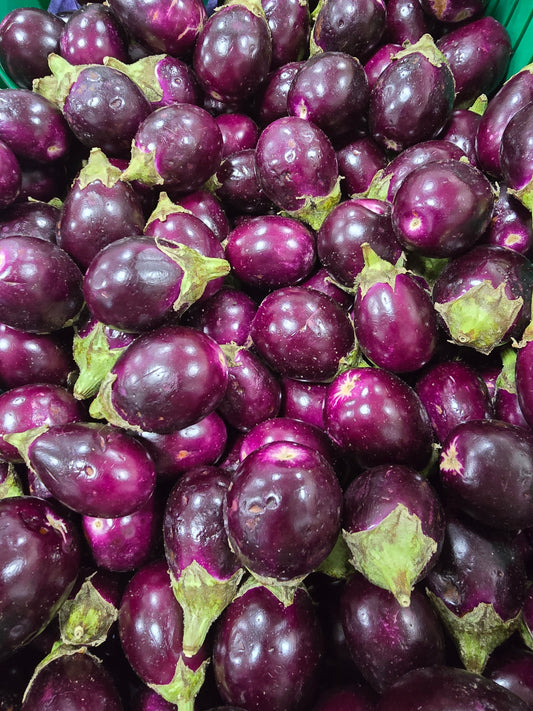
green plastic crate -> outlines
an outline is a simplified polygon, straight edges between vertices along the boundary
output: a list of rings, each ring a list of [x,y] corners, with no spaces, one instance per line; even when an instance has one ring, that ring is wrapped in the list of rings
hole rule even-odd
[[[507,76],[511,76],[525,66],[533,61],[533,0],[489,0],[487,8],[487,14],[491,15],[504,25],[509,33],[512,43],[513,51]],[[46,9],[48,5],[48,0],[27,0],[22,4],[13,0],[0,0],[0,17],[4,16],[13,9],[17,7],[40,7]],[[8,86],[15,86],[0,66],[0,88]]]

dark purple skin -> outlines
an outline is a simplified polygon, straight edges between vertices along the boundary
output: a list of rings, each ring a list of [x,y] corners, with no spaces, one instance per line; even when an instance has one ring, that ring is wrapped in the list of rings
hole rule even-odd
[[[354,344],[353,328],[346,312],[331,298],[316,290],[298,286],[277,289],[266,296],[259,306],[251,325],[250,335],[258,353],[274,371],[282,375],[312,382],[323,382],[333,377],[338,368],[340,359],[348,355]]]
[[[312,706],[312,711],[373,711],[375,706],[373,696],[366,687],[348,683],[349,684],[332,687],[320,695],[316,704]]]
[[[5,435],[23,433],[36,427],[60,425],[79,421],[84,419],[85,409],[66,388],[56,384],[37,383],[24,385],[9,390],[0,395],[0,455],[8,461],[21,461],[21,455],[15,447],[4,440]]]
[[[224,396],[217,409],[227,423],[239,431],[248,431],[260,422],[277,416],[281,403],[281,387],[278,379],[255,353],[244,348],[237,348],[233,354],[225,350],[228,363],[228,385]]]
[[[303,60],[307,55],[311,20],[309,2],[298,0],[263,0],[261,2],[272,37],[272,50],[271,69],[276,69],[291,62]]]
[[[31,467],[46,487],[64,506],[83,515],[101,518],[116,518],[126,516],[139,510],[151,496],[155,485],[155,468],[146,448],[130,434],[106,424],[90,422],[76,422],[53,426],[32,441],[28,449],[28,458]]]
[[[176,479],[193,467],[205,466],[215,464],[223,454],[227,440],[227,428],[221,417],[216,412],[212,412],[197,423],[182,429],[166,434],[160,434],[152,432],[142,432],[138,436],[152,458],[157,476],[171,481]]]
[[[67,168],[67,163],[59,160],[47,164],[21,158],[19,159],[22,175],[22,179],[21,188],[18,200],[23,201],[31,199],[46,202],[50,201],[57,198],[62,199],[66,196],[70,183],[70,177]]]
[[[431,33],[432,23],[431,19],[422,9],[420,2],[417,0],[387,0],[387,10],[385,36],[388,42],[396,43],[401,46],[406,41],[413,43],[417,42],[425,33]]]
[[[317,290],[325,294],[331,298],[348,312],[352,304],[353,299],[351,294],[340,287],[334,282],[327,270],[323,267],[319,267],[306,279],[299,285]]]
[[[227,113],[214,117],[222,134],[223,145],[222,158],[226,157],[238,151],[248,149],[255,148],[260,131],[258,126],[252,118],[246,114],[240,113]]]
[[[134,0],[112,0],[109,4],[129,34],[135,38],[151,54],[167,54],[179,58],[185,58],[189,56],[194,46],[200,31],[207,17],[204,5],[201,0],[149,0],[140,4]]]
[[[66,334],[29,334],[12,328],[0,323],[0,382],[5,390],[31,384],[48,383],[65,387],[75,367],[72,357],[70,341]]]
[[[104,57],[113,57],[124,62],[128,61],[127,40],[125,31],[115,14],[107,5],[96,3],[89,3],[69,15],[60,37],[59,46],[61,56],[72,64],[103,64]]]
[[[278,416],[257,424],[243,438],[239,446],[239,457],[241,461],[254,451],[267,444],[274,442],[292,442],[309,448],[331,461],[331,444],[325,435],[322,427],[316,427],[310,423],[286,416]]]
[[[0,23],[0,62],[11,79],[20,88],[31,89],[33,79],[47,75],[49,71],[47,59],[49,53],[59,51],[59,39],[64,26],[63,21],[51,13],[39,7],[21,7],[12,9]]]
[[[477,372],[469,365],[461,361],[444,360],[431,365],[417,380],[415,388],[429,416],[437,440],[442,443],[451,431],[459,424],[473,420],[489,419],[494,415],[488,391],[484,382]]]
[[[261,127],[265,127],[274,120],[288,115],[287,104],[287,97],[290,86],[295,75],[303,64],[303,60],[287,63],[270,72],[262,84],[258,89],[255,96],[254,116]]]
[[[292,211],[302,207],[305,202],[305,197],[319,198],[327,196],[334,188],[338,177],[338,168],[333,146],[323,131],[306,120],[295,116],[288,116],[275,120],[263,129],[258,141],[256,151],[258,173],[265,193],[280,209]]]
[[[371,583],[361,574],[356,572],[346,580],[341,597],[341,610],[344,632],[354,662],[365,678],[379,694],[410,670],[433,664],[445,664],[445,641],[443,628],[430,603],[422,591],[413,588],[409,607],[402,607],[390,592]]]
[[[112,676],[97,658],[84,651],[79,651],[73,654],[66,654],[53,660],[40,670],[34,679],[21,707],[21,711],[67,711],[74,707],[79,711],[123,711],[123,706]]]
[[[19,201],[0,213],[0,238],[18,236],[29,236],[38,237],[47,241],[56,242],[56,233],[57,225],[60,215],[60,208],[45,202],[33,200]]]
[[[396,373],[414,372],[426,365],[434,355],[440,339],[437,316],[428,290],[424,289],[408,272],[395,275],[393,282],[381,281],[378,274],[372,283],[365,282],[365,294],[362,290],[362,282],[357,289],[352,313],[357,343],[366,357],[377,366]],[[363,280],[367,271],[366,266],[360,274]]]
[[[511,645],[501,647],[492,654],[485,670],[485,675],[496,683],[520,697],[529,707],[533,708],[533,653],[529,650],[516,645]]]
[[[453,429],[443,443],[440,460],[440,481],[447,497],[460,509],[476,520],[498,529],[512,531],[533,526],[533,434],[521,428],[493,419],[464,422]],[[487,457],[488,450],[492,456]]]
[[[158,509],[157,497],[153,494],[140,508],[128,515],[112,518],[83,516],[81,522],[84,535],[88,543],[92,557],[98,568],[116,572],[123,572],[134,571],[143,566],[152,558],[159,542],[162,519],[161,513]]]
[[[420,0],[420,3],[425,12],[429,15],[442,22],[453,23],[459,23],[473,18],[482,13],[487,4],[487,0],[443,0]]]
[[[281,379],[282,395],[282,402],[279,416],[288,418],[301,420],[324,430],[324,420],[323,409],[327,386],[326,384],[318,383],[308,383],[290,378],[284,377]]]
[[[377,143],[386,149],[398,152],[414,144],[436,137],[449,119],[452,111],[455,93],[453,74],[445,62],[435,66],[414,44],[407,55],[397,59],[382,72],[371,91],[368,115],[370,134]]]
[[[22,158],[46,164],[63,159],[68,155],[73,140],[67,123],[60,110],[47,99],[28,89],[3,89],[0,98],[0,139],[8,145],[18,158]]]
[[[2,141],[0,141],[0,211],[8,207],[14,203],[18,197],[21,189],[22,177],[19,161],[11,149]]]
[[[399,259],[402,253],[402,249],[393,231],[391,219],[392,210],[389,202],[367,198],[353,198],[341,202],[327,216],[317,233],[317,251],[320,262],[337,282],[345,286],[352,288],[357,277],[364,265],[361,244],[366,243],[382,258],[393,263]]]
[[[193,425],[216,409],[224,394],[228,382],[227,364],[220,348],[211,338],[200,332],[186,326],[167,326],[149,332],[136,339],[119,357],[111,372],[111,377],[117,376],[111,386],[110,398],[114,411],[131,427],[164,434]]]
[[[385,168],[388,161],[384,151],[368,136],[348,143],[336,151],[339,173],[342,178],[341,189],[345,197],[364,192],[369,188],[372,179],[378,170]]]
[[[313,605],[306,591],[301,588],[297,589],[293,603],[287,606],[280,602],[266,587],[259,586],[249,589],[231,603],[224,613],[215,635],[213,650],[213,665],[218,692],[226,703],[241,706],[249,711],[294,711],[307,708],[313,697],[317,682],[316,675],[322,654],[323,646],[321,630]]]
[[[257,304],[251,297],[244,292],[233,287],[225,286],[204,301],[198,302],[191,307],[184,315],[184,322],[209,336],[219,344],[228,344],[233,342],[238,346],[244,346],[249,345],[250,330],[252,321],[257,311]]]
[[[57,242],[77,263],[84,272],[100,250],[109,244],[123,238],[142,234],[145,223],[144,215],[141,203],[133,188],[126,182],[118,180],[111,186],[105,185],[102,180],[97,178],[82,186],[78,178],[71,187],[63,203],[57,229]]]
[[[130,707],[130,711],[176,711],[177,707],[175,704],[168,702],[156,692],[145,685],[144,685],[135,696]]]
[[[476,139],[479,126],[481,119],[481,115],[474,111],[467,109],[455,109],[453,112],[440,137],[443,140],[448,141],[460,148],[467,157],[470,163],[477,168],[480,167],[478,163],[476,149]]]
[[[511,119],[520,109],[533,100],[533,73],[530,68],[526,67],[509,78],[491,99],[480,121],[476,138],[476,149],[479,166],[487,173],[497,178],[501,178],[501,171],[499,151],[501,141],[504,130]]]
[[[533,428],[533,341],[528,341],[518,350],[515,369],[516,386],[519,406],[529,426]]]
[[[311,32],[312,42],[323,51],[341,51],[356,57],[364,63],[377,47],[384,33],[386,24],[386,8],[383,0],[365,0],[361,2],[354,0],[325,0],[321,6]]]
[[[502,173],[503,181],[510,189],[519,191],[526,187],[532,181],[533,175],[531,164],[533,157],[533,141],[531,137],[533,129],[533,100],[513,115],[506,127],[502,135],[499,152],[500,156],[500,165]],[[531,203],[531,198],[527,201],[522,197],[523,202],[529,207]]]
[[[220,163],[222,152],[222,136],[215,119],[199,106],[182,103],[163,107],[152,112],[141,124],[135,136],[135,146],[141,154],[152,153],[157,176],[147,178],[141,169],[135,171],[131,163],[124,176],[126,180],[137,179],[148,184],[162,184],[163,188],[185,193],[201,188],[206,180],[214,174]]]
[[[388,67],[396,53],[402,49],[402,44],[388,43],[380,45],[376,51],[371,56],[364,65],[365,72],[367,77],[368,86],[370,91],[373,89],[377,80],[386,67]]]
[[[397,376],[382,369],[364,367],[350,369],[339,375],[329,385],[324,408],[327,434],[344,451],[353,453],[364,467],[388,463],[408,465],[420,470],[429,462],[432,448],[432,432],[429,418],[415,390]]]
[[[316,54],[306,60],[292,81],[287,98],[287,106],[289,115],[306,119],[321,128],[332,141],[352,133],[363,121],[368,107],[369,91],[367,77],[360,61],[348,54],[341,52],[324,51]]]
[[[263,289],[271,290],[287,286],[294,286],[310,275],[316,260],[316,239],[311,230],[298,220],[278,215],[262,215],[244,221],[231,231],[226,242],[225,253],[234,273],[244,284]]]
[[[202,220],[211,230],[221,243],[228,235],[230,230],[230,226],[228,218],[219,200],[210,192],[204,189],[199,189],[178,197],[175,201],[182,207],[192,212],[194,216]]]
[[[172,681],[177,664],[181,660],[193,671],[197,670],[205,659],[204,649],[191,658],[184,657],[182,649],[183,614],[171,588],[167,560],[157,560],[137,570],[127,585],[120,605],[118,622],[120,638],[123,650],[129,662],[142,681],[147,684],[167,684]]]
[[[128,157],[132,141],[140,125],[150,114],[151,106],[139,87],[123,73],[111,67],[94,64],[80,71],[69,91],[63,106],[63,113],[72,132],[83,145],[89,148],[98,147],[107,155],[118,157]]]
[[[511,692],[503,688],[495,682],[478,674],[450,666],[434,666],[411,671],[395,683],[383,694],[376,707],[376,711],[412,711],[414,703],[422,711],[454,711],[459,708],[463,711],[477,711],[481,708],[502,711],[527,711],[528,705]]]
[[[204,25],[195,44],[192,61],[192,66],[202,88],[206,95],[218,101],[235,105],[245,105],[255,91],[256,87],[265,79],[269,71],[272,54],[272,41],[268,24],[265,18],[248,9],[245,5],[240,3],[232,6],[225,7],[210,16]]]
[[[265,192],[258,176],[256,151],[253,147],[232,153],[222,160],[215,174],[214,179],[216,184],[215,195],[224,206],[225,211],[234,219],[241,215],[262,215],[273,211],[274,207]]]
[[[0,556],[0,638],[0,659],[5,659],[19,648],[27,644],[44,630],[68,596],[78,575],[80,554],[76,530],[72,524],[60,514],[55,506],[35,497],[21,496],[0,500],[0,528],[3,543]]]
[[[498,387],[494,400],[494,417],[499,420],[528,430],[532,429],[524,416],[518,400],[518,396],[516,392],[512,392],[502,387]]]
[[[519,200],[509,193],[505,185],[501,184],[495,203],[491,221],[481,241],[485,243],[507,248],[521,253],[528,256],[533,248],[533,227],[531,221],[531,213]]]

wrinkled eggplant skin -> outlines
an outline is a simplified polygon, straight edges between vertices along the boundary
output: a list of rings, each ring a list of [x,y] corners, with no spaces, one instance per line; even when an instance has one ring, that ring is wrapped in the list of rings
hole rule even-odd
[[[241,706],[249,711],[294,711],[307,708],[312,697],[317,679],[316,674],[323,650],[323,639],[319,623],[311,601],[304,589],[297,589],[293,604],[286,607],[265,587],[257,586],[245,592],[226,608],[215,635],[213,650],[213,665],[218,691],[226,703]],[[275,669],[276,683],[272,683],[271,671]]]
[[[45,666],[32,681],[32,685],[21,707],[21,711],[68,711],[74,707],[78,711],[123,711],[123,706],[117,689],[111,675],[98,659],[84,652],[78,652],[72,655],[65,655],[55,659]]]
[[[49,623],[70,592],[78,575],[80,560],[80,549],[76,530],[54,505],[32,496],[22,496],[0,500],[0,528],[2,543],[0,554],[0,659],[4,659],[36,637]]]
[[[376,707],[376,711],[411,711],[415,708],[424,711],[477,711],[481,708],[502,711],[526,711],[530,707],[514,694],[491,680],[478,674],[454,667],[446,667],[438,666],[423,668],[409,672],[394,684],[383,694]]]

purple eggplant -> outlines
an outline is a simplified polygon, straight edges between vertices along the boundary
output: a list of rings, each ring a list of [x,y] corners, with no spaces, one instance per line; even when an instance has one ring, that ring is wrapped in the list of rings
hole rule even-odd
[[[150,54],[159,53],[164,53],[181,58],[187,58],[191,53],[201,29],[207,17],[204,3],[200,0],[150,0],[141,4],[133,0],[112,0],[109,4],[128,33],[140,43]]]
[[[418,41],[424,34],[431,33],[432,27],[432,22],[431,17],[424,13],[421,3],[417,0],[388,0],[387,7],[385,36],[389,42],[396,43],[402,45],[407,41],[412,44]]]
[[[258,126],[252,118],[246,114],[240,113],[227,113],[214,117],[222,134],[223,146],[222,156],[226,157],[238,151],[255,148],[260,131]]]
[[[323,410],[327,386],[325,383],[308,383],[290,378],[284,377],[281,380],[282,394],[282,403],[280,413],[282,417],[301,420],[324,430],[324,415]]]
[[[16,7],[7,13],[0,23],[0,60],[8,75],[19,88],[31,89],[33,80],[48,73],[47,55],[52,52],[58,52],[60,36],[65,25],[60,18],[40,7]]]
[[[459,345],[467,346],[485,354],[490,353],[495,347],[506,342],[512,337],[519,338],[530,318],[531,291],[533,283],[533,269],[528,259],[519,253],[505,248],[487,245],[477,245],[464,254],[450,260],[441,272],[433,287],[433,301],[451,339]]]
[[[123,180],[138,180],[148,185],[163,185],[165,189],[186,192],[198,189],[217,171],[222,155],[222,136],[214,118],[205,110],[199,106],[182,103],[162,107],[152,112],[140,125],[134,139],[131,150],[131,160],[122,177]]]
[[[460,23],[475,17],[483,12],[487,4],[487,0],[443,0],[420,0],[421,6],[428,15],[442,22],[449,23]]]
[[[312,711],[373,711],[374,707],[374,697],[367,687],[360,684],[353,684],[349,683],[345,685],[340,685],[329,688],[319,696],[316,704],[312,706]]]
[[[243,438],[239,444],[239,461],[244,460],[249,454],[267,444],[274,442],[292,442],[310,448],[328,460],[332,462],[332,452],[330,443],[321,428],[294,418],[278,416],[259,423],[252,428]]]
[[[310,9],[308,0],[262,0],[261,4],[263,8],[272,39],[272,55],[270,68],[275,69],[291,62],[302,60],[307,56],[311,20]]]
[[[192,656],[200,649],[211,626],[235,596],[244,571],[229,545],[224,525],[223,506],[230,481],[230,476],[218,467],[195,467],[183,475],[172,490],[166,502],[163,529],[165,551],[173,591],[183,611],[183,650],[185,655]]]
[[[227,443],[228,433],[224,420],[214,411],[209,414],[193,425],[165,434],[160,434],[152,432],[141,432],[138,436],[148,451],[153,460],[158,477],[173,480],[177,479],[188,470],[197,467],[215,464],[223,454]]]
[[[490,419],[493,415],[491,400],[486,386],[480,375],[467,363],[457,360],[446,360],[432,364],[418,377],[415,388],[429,416],[437,440],[442,443],[453,429],[459,424],[473,420]]]
[[[366,242],[381,257],[390,262],[395,262],[402,256],[402,249],[393,230],[391,218],[391,206],[387,201],[365,198],[354,198],[343,201],[332,210],[321,225],[317,233],[317,251],[320,262],[337,282],[346,287],[353,288],[357,277],[364,265],[362,246]]]
[[[192,425],[216,409],[224,394],[228,379],[227,365],[222,350],[211,338],[196,330],[183,326],[167,326],[149,332],[136,339],[121,355],[102,383],[97,398],[91,403],[90,414],[98,418],[106,418],[110,423],[138,431],[150,431],[164,434]]]
[[[0,237],[25,236],[39,237],[47,241],[55,242],[57,225],[60,215],[60,208],[56,205],[36,200],[18,201],[0,214]]]
[[[379,368],[360,367],[345,370],[329,384],[324,407],[326,430],[333,442],[345,452],[353,453],[364,467],[390,463],[410,466],[420,470],[428,464],[432,453],[432,432],[429,418],[419,397],[411,386],[394,374]]]
[[[304,119],[294,116],[286,116],[274,121],[264,128],[259,138],[256,149],[258,173],[264,192],[278,208],[306,222],[315,229],[319,227],[325,216],[340,201],[340,192],[338,168],[334,148],[324,132],[317,126]]]
[[[497,178],[501,178],[501,171],[499,150],[502,136],[507,125],[516,112],[533,100],[533,64],[529,64],[521,70],[508,79],[491,99],[480,121],[476,138],[476,148],[478,163],[482,170]]]
[[[531,708],[533,704],[533,653],[515,644],[510,643],[507,645],[503,645],[491,655],[484,674],[489,678],[518,696]]]
[[[480,122],[487,105],[487,96],[481,95],[476,100],[468,109],[455,109],[452,113],[440,136],[442,140],[448,141],[460,148],[473,166],[479,168],[476,149],[476,140]]]
[[[354,0],[322,0],[312,14],[315,20],[311,33],[310,45],[313,53],[315,48],[319,51],[338,51],[347,53],[357,58],[364,63],[377,47],[384,33],[386,24],[386,7],[383,0],[365,0],[361,2]]]
[[[0,558],[0,627],[1,645],[0,658],[5,659],[20,647],[27,644],[44,630],[68,596],[78,575],[80,562],[80,550],[76,530],[71,522],[62,515],[54,505],[32,496],[9,497],[0,501],[0,528],[3,542]]]
[[[429,573],[425,581],[427,594],[448,631],[457,649],[461,662],[469,671],[482,673],[490,654],[519,627],[521,608],[525,598],[526,580],[524,561],[520,550],[513,537],[469,520],[463,520],[453,515],[447,508],[447,524],[443,547],[436,565]]]
[[[123,594],[118,619],[120,638],[123,650],[130,664],[142,681],[162,696],[166,701],[176,704],[185,711],[193,711],[195,698],[204,681],[207,660],[204,648],[192,657],[185,657],[182,646],[183,624],[183,612],[173,593],[165,560],[157,560],[138,569],[130,580]]]
[[[127,37],[123,26],[109,6],[97,3],[89,3],[72,12],[66,21],[59,40],[59,54],[72,64],[104,64],[104,58],[110,56],[123,61],[127,61]]]
[[[402,44],[389,43],[380,45],[364,65],[365,73],[366,73],[369,90],[372,91],[379,77],[383,72],[392,62],[394,57],[402,48]]]
[[[414,703],[419,711],[455,711],[459,708],[463,711],[478,711],[478,709],[493,709],[499,711],[527,711],[528,705],[513,693],[503,688],[494,681],[475,673],[451,666],[436,665],[411,671],[390,687],[382,696],[375,711],[412,711]]]
[[[123,706],[113,678],[98,658],[80,647],[61,656],[57,656],[40,667],[25,693],[21,711],[64,711],[74,707],[80,711],[123,711]]]
[[[19,160],[22,177],[20,193],[18,199],[19,201],[30,200],[37,200],[43,202],[51,202],[64,199],[68,191],[70,184],[69,163],[57,160],[47,164],[21,158]],[[73,162],[77,169],[77,163]]]
[[[303,60],[287,63],[270,72],[256,92],[254,103],[254,116],[261,127],[265,127],[274,120],[284,117],[288,115],[287,100],[288,92],[293,79],[300,68],[303,64]]]
[[[367,136],[348,143],[336,151],[339,173],[342,179],[341,188],[344,196],[353,196],[364,192],[368,189],[375,174],[386,166],[387,162],[386,154],[371,138]]]
[[[530,211],[516,198],[509,192],[505,184],[501,184],[495,202],[491,221],[481,240],[484,243],[507,248],[529,256],[533,248],[533,228]]]
[[[518,198],[531,212],[533,208],[533,172],[531,168],[531,162],[533,155],[531,135],[533,131],[533,100],[513,115],[504,130],[502,135],[499,152],[500,158],[500,165],[504,182],[512,195]]]
[[[377,366],[396,373],[412,372],[420,369],[431,360],[439,342],[438,322],[429,291],[419,284],[404,267],[382,260],[366,242],[362,247],[365,265],[358,276],[353,312],[355,334],[358,345],[366,357]]]
[[[342,534],[352,556],[351,561],[356,570],[360,571],[371,583],[391,592],[402,607],[409,607],[412,587],[430,571],[438,560],[444,539],[445,522],[443,508],[434,488],[420,473],[409,467],[401,465],[382,465],[368,469],[354,479],[344,493],[344,507],[342,521]]]
[[[267,295],[260,304],[252,322],[250,334],[257,352],[275,372],[286,376],[314,382],[326,381],[335,375],[339,366],[339,362],[349,354],[354,346],[354,336],[352,324],[346,312],[328,296],[316,290],[298,286],[279,288]]]
[[[343,52],[322,51],[316,54],[305,61],[293,79],[287,97],[288,114],[305,119],[320,127],[332,141],[354,133],[358,127],[362,125],[367,112],[369,95],[368,83],[365,71],[359,60]]]
[[[340,306],[345,310],[349,312],[353,299],[351,293],[346,290],[333,280],[331,276],[324,267],[319,266],[307,279],[299,284],[302,286],[313,289],[323,293],[334,300]]]
[[[425,34],[418,42],[401,50],[379,77],[371,92],[368,115],[370,134],[377,143],[386,149],[399,152],[410,145],[436,137],[449,119],[453,108],[455,88],[453,75],[443,54],[439,51],[430,35]]]
[[[529,324],[522,336],[517,354],[515,366],[515,377],[518,401],[521,410],[529,426],[533,428],[533,345],[530,332]]]
[[[321,629],[311,599],[303,588],[297,588],[292,604],[285,605],[268,589],[259,585],[248,585],[224,612],[216,631],[213,646],[213,665],[217,688],[225,703],[242,707],[250,711],[294,711],[308,707],[316,688],[318,667],[321,661],[323,646]]]
[[[250,330],[252,321],[257,311],[257,304],[247,293],[230,286],[224,286],[209,298],[196,303],[184,314],[184,321],[189,325],[204,333],[220,344],[234,343],[238,346],[245,346],[249,345]]]
[[[199,189],[178,197],[176,199],[177,204],[182,207],[191,212],[200,219],[210,228],[220,242],[223,242],[228,235],[230,230],[230,226],[228,218],[219,200],[209,191],[205,189]]]
[[[222,160],[213,178],[215,196],[223,205],[228,215],[235,221],[239,216],[260,215],[273,212],[274,206],[264,190],[258,175],[256,150],[252,148],[237,151],[229,155]]]
[[[341,606],[343,627],[352,658],[360,671],[373,688],[380,693],[410,670],[426,666],[445,663],[445,644],[444,631],[436,614],[423,592],[415,588],[411,593],[409,606],[403,608],[390,592],[369,582],[362,574],[354,573],[345,583],[341,597]]]
[[[63,159],[68,155],[72,144],[72,136],[67,123],[57,106],[44,97],[28,89],[4,89],[0,96],[0,139],[10,147],[17,157],[46,164]]]
[[[296,285],[310,275],[315,264],[316,256],[315,237],[311,230],[294,218],[277,215],[263,215],[246,220],[231,231],[226,242],[225,253],[235,275],[245,284],[269,290]]]
[[[516,378],[516,369],[517,351],[512,347],[506,347],[501,352],[502,367],[495,384],[494,407],[494,417],[501,421],[527,429],[531,429],[522,411],[519,400]]]
[[[202,88],[206,95],[216,100],[236,105],[242,105],[248,101],[258,85],[265,79],[269,71],[272,57],[272,42],[270,30],[260,0],[246,3],[233,3],[220,9],[209,17],[205,23],[196,41],[193,54],[192,66]]]
[[[21,454],[15,445],[9,443],[6,438],[12,436],[25,436],[27,432],[39,428],[65,424],[82,420],[85,413],[84,409],[68,389],[53,383],[24,384],[0,394],[0,454],[6,461],[21,461]]]
[[[17,158],[11,149],[4,142],[0,141],[0,211],[8,207],[16,201],[20,193],[22,181],[22,174],[20,164]]]
[[[532,491],[533,463],[533,435],[522,428],[493,419],[462,422],[450,432],[443,444],[440,461],[440,479],[446,495],[460,509],[475,519],[495,528],[512,531],[533,526],[533,502]],[[490,448],[490,457],[486,456]]]
[[[490,97],[500,88],[505,78],[512,51],[511,41],[506,27],[493,17],[485,16],[481,18],[465,23],[447,33],[437,41],[437,46],[446,58],[455,80],[456,94],[454,104],[455,108],[467,108],[482,93]]]

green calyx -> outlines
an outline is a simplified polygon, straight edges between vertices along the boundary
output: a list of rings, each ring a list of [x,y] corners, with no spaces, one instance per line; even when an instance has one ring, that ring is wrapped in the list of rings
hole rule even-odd
[[[516,350],[512,347],[508,347],[503,349],[501,353],[502,363],[502,369],[497,377],[495,385],[496,390],[501,389],[511,393],[517,394],[516,385],[515,368],[517,356]]]
[[[368,243],[362,243],[361,250],[363,255],[364,265],[356,280],[358,290],[363,298],[370,288],[377,283],[386,284],[394,291],[397,277],[408,272],[403,266],[405,259],[403,254],[395,265],[378,256]]]
[[[15,470],[14,464],[10,462],[7,466],[7,470],[5,478],[0,483],[0,500],[24,495],[24,490],[20,479]]]
[[[48,65],[52,75],[34,80],[32,87],[35,92],[48,99],[57,106],[62,109],[71,87],[77,80],[81,72],[91,66],[90,64],[73,65],[56,53],[50,53],[48,56]]]
[[[98,646],[106,640],[110,627],[118,619],[118,611],[114,606],[103,598],[93,585],[90,579],[84,582],[76,596],[72,599],[67,599],[60,608],[58,616],[60,628],[61,639],[64,644],[69,645]]]
[[[393,175],[392,173],[386,173],[384,169],[379,169],[374,175],[367,190],[363,193],[362,197],[384,201],[388,200],[388,194]]]
[[[28,468],[31,468],[29,457],[29,448],[34,440],[49,429],[51,425],[43,425],[41,426],[29,429],[23,432],[12,433],[3,435],[3,439],[17,449],[21,457],[21,461],[24,461]]]
[[[332,578],[340,580],[348,578],[353,571],[353,567],[350,561],[350,551],[346,543],[342,534],[340,534],[332,550],[324,561],[320,565],[317,570],[322,573]]]
[[[85,399],[95,396],[105,376],[112,368],[121,353],[125,350],[126,346],[119,348],[111,349],[105,333],[105,325],[99,322],[86,336],[82,337],[75,331],[73,339],[73,357],[79,369],[79,375],[73,387],[73,394],[78,399]]]
[[[523,304],[523,298],[509,299],[505,293],[505,284],[501,283],[495,288],[488,279],[471,288],[457,299],[443,303],[435,303],[435,308],[445,322],[453,341],[459,345],[469,346],[484,354],[488,354],[497,346],[501,344],[507,332],[512,325]]]
[[[164,184],[164,180],[157,170],[155,163],[155,151],[152,150],[148,151],[138,148],[133,138],[132,143],[130,161],[128,165],[121,175],[121,180],[128,182],[136,180],[151,187]]]
[[[266,21],[266,16],[262,5],[261,0],[224,0],[222,7],[225,7],[235,5],[240,5],[244,7],[257,16],[265,19]]]
[[[136,61],[130,64],[126,64],[113,57],[104,57],[104,65],[108,66],[122,72],[132,80],[141,90],[149,102],[155,103],[160,101],[164,95],[158,80],[156,71],[158,64],[169,55],[164,54],[143,57]]]
[[[168,684],[147,684],[152,689],[168,702],[177,705],[179,711],[194,711],[194,704],[196,697],[204,682],[206,670],[209,660],[204,661],[196,671],[187,666],[183,658],[180,655],[173,678]]]
[[[473,103],[468,110],[472,112],[481,116],[483,115],[487,107],[488,103],[488,98],[486,94],[480,94]]]
[[[183,611],[183,651],[186,656],[192,656],[199,651],[212,624],[233,600],[244,573],[244,569],[240,569],[227,579],[218,579],[209,574],[197,561],[193,562],[182,570],[178,578],[170,573],[171,583],[174,594]]]
[[[437,541],[423,533],[420,519],[409,511],[403,504],[398,504],[383,520],[371,529],[357,532],[342,531],[344,539],[352,555],[352,565],[374,584],[391,592],[403,608],[409,606],[412,588],[420,577],[430,560],[437,550]]]
[[[315,231],[319,229],[325,219],[334,207],[340,202],[341,196],[340,182],[341,178],[339,177],[330,193],[324,196],[301,196],[305,198],[304,204],[300,208],[290,211],[282,211],[281,214],[298,219],[310,226]]]
[[[503,620],[496,612],[492,604],[482,602],[469,612],[461,616],[454,614],[443,601],[427,589],[427,594],[443,623],[448,630],[455,644],[464,667],[469,671],[482,674],[491,653],[520,627],[520,614],[508,620]]]
[[[171,215],[178,213],[183,213],[192,214],[191,211],[175,203],[171,200],[166,192],[162,191],[159,196],[157,204],[147,220],[145,226],[145,230],[152,222],[157,221],[163,222]]]
[[[132,430],[140,433],[143,431],[141,427],[131,424],[122,418],[115,409],[112,403],[112,387],[117,375],[109,371],[104,377],[101,383],[97,394],[89,406],[89,413],[92,418],[98,420],[106,420],[110,424],[123,429]]]
[[[525,186],[517,190],[514,190],[508,187],[508,193],[518,199],[529,211],[533,213],[533,177]]]
[[[397,53],[391,58],[394,60],[398,60],[415,53],[419,53],[426,57],[430,63],[437,67],[444,65],[449,65],[448,61],[443,53],[438,48],[432,36],[428,33],[426,33],[415,43],[405,43],[404,48]]]
[[[87,162],[80,172],[77,179],[79,189],[83,189],[92,183],[99,181],[106,187],[112,188],[121,178],[122,172],[119,168],[112,165],[102,150],[98,148],[92,148]]]

